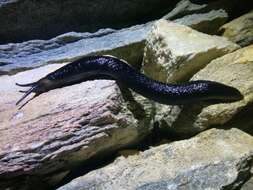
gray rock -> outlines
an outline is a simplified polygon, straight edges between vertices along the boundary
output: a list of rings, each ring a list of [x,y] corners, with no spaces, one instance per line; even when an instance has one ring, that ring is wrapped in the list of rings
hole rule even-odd
[[[239,46],[229,41],[225,38],[217,36],[212,36],[202,33],[196,31],[186,26],[181,25],[174,23],[161,19],[155,23],[147,39],[145,48],[144,52],[143,65],[143,69],[146,74],[155,79],[165,82],[178,82],[182,81],[187,80],[192,77],[195,73],[204,67],[212,60],[225,54],[233,51],[239,48]]]
[[[189,0],[180,0],[182,1],[178,2],[174,9],[163,17],[163,19],[172,20],[183,17],[184,16],[199,13],[205,12],[207,10],[208,4],[204,3],[205,4],[200,4],[194,3]]]
[[[0,85],[0,185],[0,189],[10,187],[19,184],[26,184],[25,175],[28,182],[34,176],[48,183],[57,183],[73,168],[86,161],[99,155],[109,154],[118,149],[138,142],[151,132],[152,127],[151,123],[153,116],[153,112],[152,105],[144,97],[136,96],[132,99],[125,95],[123,95],[114,81],[108,81],[104,80],[84,82],[80,84],[54,90],[41,95],[19,110],[15,103],[20,98],[22,94],[17,91],[21,88],[16,86],[14,82],[30,82],[35,81],[48,73],[62,66],[53,64],[41,68],[23,72],[12,76],[4,76],[0,77],[0,83],[5,85]]]
[[[91,0],[71,0],[67,1],[47,0],[41,1],[25,0],[27,1],[19,0],[0,0],[0,44],[11,42],[20,42],[35,39],[48,39],[64,33],[73,31],[80,32],[93,32],[103,28],[121,28],[143,23],[160,17],[165,14],[168,10],[172,9],[177,0],[168,1],[166,0],[145,0],[145,5],[143,0],[137,0],[133,1],[129,0],[122,1],[108,0],[103,1],[97,0],[89,1]]]
[[[187,15],[181,18],[172,21],[174,22],[191,27],[191,28],[199,31],[202,32],[210,34],[216,34],[221,26],[226,23],[226,22],[228,19],[228,15],[226,11],[222,9],[218,9],[220,10],[213,10],[207,13],[203,13]]]
[[[73,32],[62,35],[59,36],[50,40],[34,40],[21,43],[0,45],[0,74],[12,74],[22,70],[32,68],[51,63],[64,62],[72,61],[86,55],[97,54],[110,54],[126,60],[131,64],[137,67],[139,67],[142,61],[144,45],[146,37],[150,29],[151,25],[149,22],[148,24],[135,26],[130,28],[124,29],[117,31],[111,29],[101,30],[95,33],[77,33]]]
[[[244,184],[243,185],[241,188],[241,190],[252,190],[253,188],[253,177],[252,177]]]
[[[212,129],[202,133],[192,139],[180,141],[152,148],[137,155],[119,158],[113,163],[103,168],[96,170],[76,179],[65,185],[59,188],[59,190],[96,190],[100,189],[107,190],[116,190],[120,189],[129,190],[176,190],[180,189],[185,190],[208,190],[237,189],[250,175],[250,171],[252,166],[251,162],[253,157],[253,137],[237,129],[223,130]]]
[[[253,4],[251,0],[244,0],[240,1],[234,0],[228,0],[208,1],[202,1],[184,0],[180,0],[182,1],[178,2],[174,9],[164,16],[163,18],[169,20],[173,20],[181,18],[188,15],[197,14],[207,13],[214,10],[217,10],[221,9],[228,13],[229,17],[233,18],[246,12],[251,9],[251,8]]]
[[[253,42],[253,9],[252,11],[226,24],[220,28],[220,32],[222,33],[222,36],[226,37],[230,40],[242,46],[244,46],[251,45]]]
[[[253,124],[252,119],[253,110],[251,109],[252,105],[253,97],[253,47],[252,45],[238,50],[232,53],[223,56],[214,60],[203,69],[194,75],[194,77],[190,80],[208,80],[220,82],[227,85],[232,86],[240,90],[244,97],[244,99],[238,102],[223,104],[216,104],[208,106],[201,105],[181,106],[164,106],[162,110],[158,104],[157,106],[160,111],[158,120],[168,131],[172,131],[178,134],[185,135],[194,134],[204,130],[213,126],[228,127],[234,127],[244,129],[253,134],[252,127]],[[173,112],[173,115],[169,114]]]

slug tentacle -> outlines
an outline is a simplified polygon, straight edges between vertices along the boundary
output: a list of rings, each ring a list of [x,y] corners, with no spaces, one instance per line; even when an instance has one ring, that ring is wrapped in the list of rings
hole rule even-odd
[[[24,104],[18,109],[20,109],[29,102],[40,94],[37,92],[38,86],[35,82],[35,86],[34,84],[30,89],[26,90],[20,90],[18,91],[25,94],[16,102],[16,105],[18,105],[28,96],[32,93],[35,93],[35,95]]]
[[[27,101],[18,108],[20,110],[22,108],[32,100],[38,96],[39,96],[39,94],[35,94],[32,98]],[[17,104],[16,103],[16,105],[17,105]]]
[[[148,98],[163,104],[176,105],[200,102],[221,103],[232,102],[240,100],[244,97],[242,95],[237,89],[217,82],[200,80],[198,81],[193,81],[183,84],[168,84],[151,79],[129,65],[124,61],[111,56],[87,56],[66,65],[47,75],[38,81],[33,83],[23,84],[16,83],[16,85],[23,87],[31,87],[28,91],[20,91],[25,93],[17,103],[17,105],[27,97],[30,93],[35,93],[33,99],[39,95],[50,90],[66,86],[75,84],[89,80],[102,79],[116,80],[117,83],[125,86]],[[30,100],[29,101],[24,104],[27,104]]]
[[[32,86],[36,84],[36,82],[32,82],[34,83],[30,83],[24,84],[16,83],[17,86],[24,87]]]
[[[19,90],[19,92],[24,93],[28,92],[28,90]]]

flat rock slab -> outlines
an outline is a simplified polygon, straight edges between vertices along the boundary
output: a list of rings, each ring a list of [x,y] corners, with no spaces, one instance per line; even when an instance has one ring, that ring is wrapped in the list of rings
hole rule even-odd
[[[145,42],[146,38],[151,27],[151,22],[146,24],[132,27],[120,30],[105,29],[94,33],[79,33],[73,32],[64,34],[48,40],[33,40],[21,43],[13,43],[2,45],[0,45],[0,74],[12,74],[21,71],[37,67],[51,63],[67,62],[73,61],[81,57],[94,54],[109,54],[127,60],[132,66],[140,67],[142,61]]]
[[[222,36],[226,37],[230,40],[242,46],[244,46],[251,45],[253,42],[253,9],[252,11],[224,25],[220,28],[220,32],[222,33]]]
[[[244,97],[243,101],[238,101],[233,103],[221,104],[216,104],[208,106],[202,105],[180,106],[163,106],[160,110],[159,118],[164,127],[179,134],[193,134],[204,130],[213,126],[222,126],[228,123],[234,127],[243,129],[247,123],[250,127],[249,131],[253,135],[252,126],[252,116],[253,112],[252,108],[253,96],[253,45],[243,48],[214,60],[194,76],[191,80],[207,80],[216,81],[236,88],[240,90]],[[237,118],[237,123],[232,121]],[[239,118],[240,114],[244,115]]]
[[[178,82],[186,80],[190,78],[198,71],[204,67],[212,60],[235,50],[239,48],[239,46],[229,41],[225,38],[221,37],[208,35],[194,30],[186,26],[173,23],[162,19],[156,22],[153,27],[147,39],[145,48],[144,52],[143,67],[144,72],[151,77],[158,80],[165,82]]]
[[[210,189],[214,190],[231,189],[237,189],[250,175],[250,171],[252,166],[251,162],[253,158],[253,137],[237,129],[223,130],[212,129],[198,135],[192,139],[180,141],[152,148],[137,155],[119,158],[113,163],[103,168],[91,172],[72,181],[58,190],[90,190],[94,189],[115,190],[121,189],[128,190],[168,190],[175,190],[179,189],[196,190]]]
[[[0,183],[0,187],[10,187],[15,184],[18,185],[17,181],[23,176],[39,176],[41,180],[50,179],[51,175],[70,170],[75,166],[103,152],[108,154],[120,148],[140,141],[150,132],[151,128],[150,122],[151,120],[152,110],[148,100],[137,96],[134,100],[129,101],[122,96],[121,92],[114,81],[104,80],[90,81],[75,85],[51,91],[41,95],[33,100],[19,111],[15,103],[23,94],[19,93],[20,87],[15,86],[15,82],[23,83],[35,81],[50,72],[60,67],[62,65],[51,65],[24,72],[11,76],[4,76],[0,77],[0,83],[5,85],[0,85]],[[135,109],[130,109],[128,105],[132,105]]]

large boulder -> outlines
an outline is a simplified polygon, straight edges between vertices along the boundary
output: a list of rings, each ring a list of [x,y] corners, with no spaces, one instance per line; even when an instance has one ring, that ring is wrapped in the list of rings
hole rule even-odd
[[[162,124],[162,128],[166,128],[168,131],[183,135],[188,135],[197,133],[213,126],[231,127],[232,126],[238,128],[244,129],[253,134],[252,127],[253,124],[252,119],[253,109],[252,111],[253,93],[253,45],[251,45],[214,60],[203,69],[194,75],[194,77],[190,80],[208,80],[220,82],[227,85],[232,86],[240,90],[244,97],[244,99],[238,102],[223,104],[216,104],[208,106],[204,105],[178,106],[172,106],[156,105],[159,112],[156,119]]]
[[[50,72],[62,66],[55,64],[24,72],[11,76],[4,76],[0,77],[0,83],[5,85],[0,85],[0,185],[0,189],[7,188],[20,188],[25,185],[35,176],[46,183],[54,184],[58,182],[71,170],[86,161],[99,155],[107,155],[122,147],[137,143],[150,133],[152,128],[151,121],[153,116],[152,105],[144,98],[137,96],[133,97],[128,93],[122,93],[114,81],[98,80],[100,81],[91,81],[51,91],[41,95],[33,100],[20,110],[14,103],[23,95],[19,93],[20,87],[15,86],[15,82],[23,83],[35,81]]]
[[[79,32],[93,32],[103,28],[120,28],[143,23],[160,17],[173,8],[177,0],[168,1],[166,0],[134,0],[136,1],[128,0],[103,0],[105,1],[97,0],[69,0],[65,1],[51,0],[36,1],[30,0],[22,1],[24,0],[5,0],[0,2],[0,44],[11,42],[19,42],[34,39],[48,39],[63,33],[74,31]]]
[[[144,52],[143,67],[144,72],[151,77],[158,80],[165,82],[175,82],[187,80],[192,77],[195,73],[204,67],[212,60],[235,50],[239,48],[239,46],[229,41],[225,38],[217,36],[211,36],[194,30],[186,26],[181,25],[177,24],[161,19],[153,25],[152,29],[147,39],[145,48]]]
[[[147,23],[147,24],[135,26],[117,31],[118,30],[107,29],[101,30],[95,33],[80,33],[72,32],[61,35],[49,40],[33,40],[21,43],[13,43],[2,45],[0,45],[0,74],[13,74],[21,71],[25,69],[29,69],[50,63],[67,62],[72,61],[86,55],[99,54],[110,54],[126,60],[135,67],[140,67],[142,60],[146,37],[151,27],[151,23]]]
[[[175,190],[179,189],[196,190],[211,189],[215,190],[230,189],[238,189],[247,179],[251,174],[253,154],[253,137],[237,129],[223,130],[212,129],[202,133],[192,139],[175,142],[169,144],[165,144],[126,158],[122,157],[118,158],[115,162],[103,168],[91,172],[70,182],[64,186],[60,187],[59,190],[85,190],[102,189],[119,190],[117,189],[131,190],[135,189],[140,190]]]
[[[253,9],[252,11],[224,25],[220,28],[220,32],[222,33],[222,36],[226,37],[230,40],[242,46],[244,46],[251,45],[253,42]]]

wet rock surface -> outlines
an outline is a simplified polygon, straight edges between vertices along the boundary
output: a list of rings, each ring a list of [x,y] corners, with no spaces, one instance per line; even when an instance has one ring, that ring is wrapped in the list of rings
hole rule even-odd
[[[189,140],[180,141],[169,144],[162,145],[126,158],[122,157],[118,158],[115,162],[101,169],[96,170],[74,180],[68,184],[58,189],[61,190],[72,190],[77,189],[81,190],[100,189],[111,189],[113,190],[120,189],[131,190],[129,189],[148,190],[155,189],[160,190],[171,189],[169,190],[183,189],[196,190],[211,189],[220,190],[225,188],[230,189],[236,189],[243,183],[246,176],[250,176],[251,164],[253,156],[253,137],[236,129],[231,129],[227,131],[223,130],[212,129],[204,132]]]

